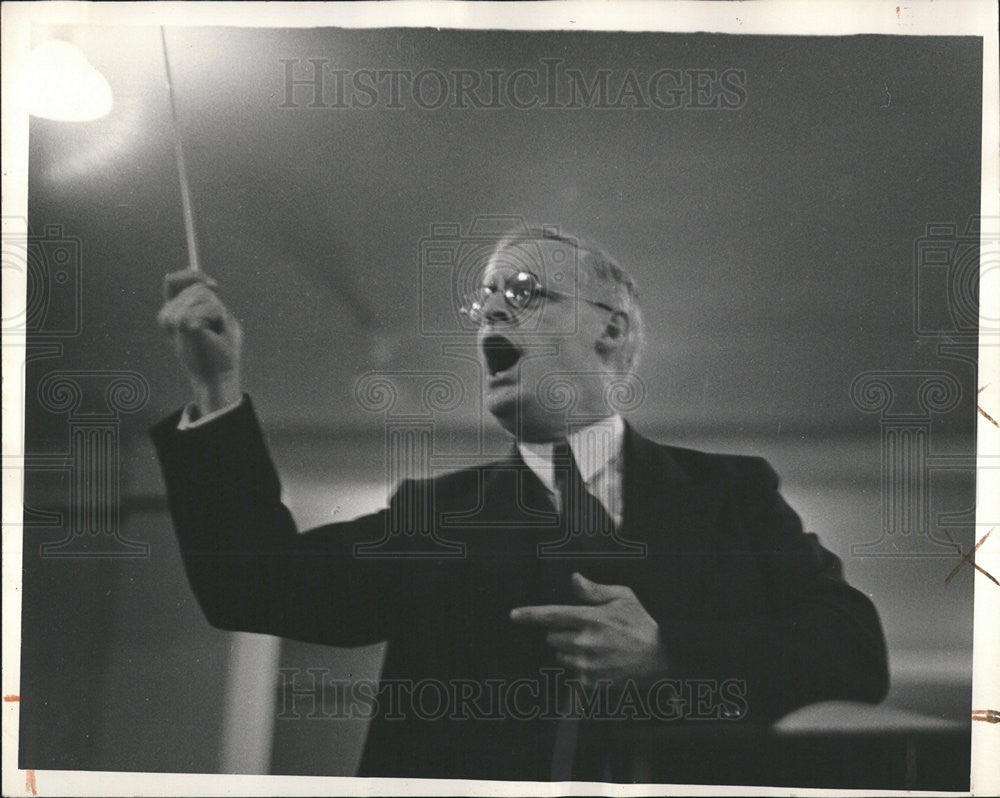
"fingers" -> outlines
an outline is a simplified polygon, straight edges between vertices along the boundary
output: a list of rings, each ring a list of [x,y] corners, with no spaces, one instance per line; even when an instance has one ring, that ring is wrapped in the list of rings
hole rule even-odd
[[[514,608],[509,615],[514,622],[540,625],[560,629],[578,629],[601,620],[596,605],[602,605],[618,599],[635,599],[634,592],[627,586],[600,584],[587,579],[578,573],[574,573],[571,579],[573,591],[586,605],[582,606],[568,605],[546,605]]]
[[[589,638],[580,632],[575,631],[551,631],[546,634],[546,643],[553,648],[568,653],[578,651],[589,650]]]
[[[165,277],[163,287],[164,301],[168,302],[191,285],[202,284],[213,290],[218,288],[218,282],[203,272],[190,269],[169,273]]]
[[[583,683],[588,684],[591,678],[597,675],[597,663],[594,657],[594,653],[588,649],[581,637],[575,632],[551,632],[545,637],[548,644],[554,648],[556,653],[556,661]]]
[[[220,332],[227,322],[229,315],[225,307],[204,281],[199,280],[189,284],[162,307],[158,315],[158,321],[161,327],[171,333],[177,330],[190,331],[205,329]]]
[[[591,664],[590,660],[586,655],[579,653],[557,652],[556,659],[559,664],[580,676],[591,673]]]
[[[616,670],[602,666],[598,661],[583,653],[571,653],[557,652],[555,659],[567,672],[567,676],[574,680],[588,692],[595,689],[601,689],[601,684],[608,688],[614,685],[616,681]]]
[[[576,596],[589,604],[603,604],[618,599],[634,598],[634,592],[626,586],[616,585],[607,585],[594,582],[575,572],[571,578],[571,586]]]
[[[593,608],[585,606],[543,605],[516,608],[511,611],[510,616],[511,620],[517,623],[531,624],[559,629],[580,629],[596,621]]]

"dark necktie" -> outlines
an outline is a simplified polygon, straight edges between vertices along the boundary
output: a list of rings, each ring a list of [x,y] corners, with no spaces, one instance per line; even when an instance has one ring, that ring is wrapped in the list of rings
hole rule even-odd
[[[556,488],[560,496],[562,541],[550,550],[550,556],[569,557],[601,557],[601,551],[611,540],[615,529],[614,522],[599,500],[588,491],[568,443],[564,440],[554,446],[553,461]],[[551,778],[555,781],[571,780],[574,776],[574,761],[578,738],[580,709],[571,692],[565,691],[559,698],[560,719],[557,725],[552,761]]]
[[[569,445],[565,440],[554,445],[553,462],[556,488],[560,496],[562,525],[564,535],[560,545],[552,549],[552,553],[568,557],[599,557],[612,538],[615,528],[614,522],[600,501],[588,491]]]

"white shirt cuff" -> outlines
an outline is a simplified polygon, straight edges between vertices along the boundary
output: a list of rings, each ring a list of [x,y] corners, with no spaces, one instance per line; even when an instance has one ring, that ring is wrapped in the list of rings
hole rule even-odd
[[[185,406],[178,424],[177,429],[182,431],[207,425],[218,418],[234,411],[244,402],[242,396],[240,399],[224,407],[200,416],[194,403],[190,403]]]

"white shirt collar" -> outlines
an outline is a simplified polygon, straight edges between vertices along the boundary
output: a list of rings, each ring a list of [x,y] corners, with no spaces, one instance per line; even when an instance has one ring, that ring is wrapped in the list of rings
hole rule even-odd
[[[589,484],[595,476],[605,471],[609,466],[618,462],[623,447],[625,427],[622,417],[616,414],[567,435],[568,443],[584,482]],[[551,493],[555,490],[555,477],[553,465],[554,442],[530,442],[518,441],[517,446],[522,458]]]

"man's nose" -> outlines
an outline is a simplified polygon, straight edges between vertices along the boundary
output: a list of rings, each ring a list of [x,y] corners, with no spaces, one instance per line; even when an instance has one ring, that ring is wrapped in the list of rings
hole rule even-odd
[[[484,322],[489,325],[501,323],[508,324],[515,322],[515,316],[512,312],[512,310],[502,295],[498,292],[490,295],[486,300],[483,305],[482,313]]]

